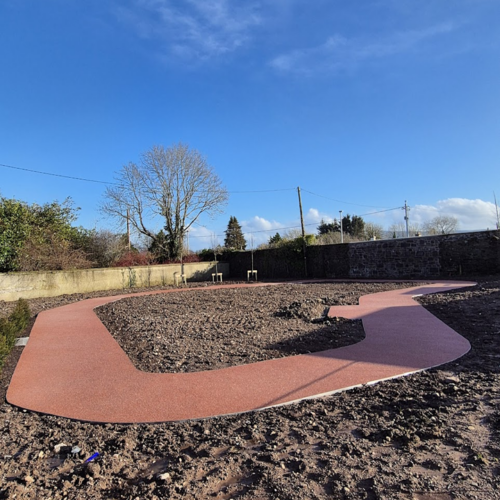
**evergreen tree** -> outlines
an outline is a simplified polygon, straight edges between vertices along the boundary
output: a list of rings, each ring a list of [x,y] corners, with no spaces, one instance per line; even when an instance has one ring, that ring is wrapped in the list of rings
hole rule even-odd
[[[363,219],[359,216],[353,215],[352,219],[350,220],[352,221],[351,226],[352,230],[351,235],[354,237],[363,238],[365,230],[365,223]]]
[[[170,258],[168,250],[167,237],[161,229],[156,235],[156,239],[152,240],[148,248],[148,251],[153,254],[154,257],[157,262],[162,263],[167,262]]]
[[[277,232],[274,236],[270,237],[269,244],[270,245],[279,245],[283,240],[283,239],[279,233]]]
[[[242,229],[235,216],[231,216],[225,233],[226,235],[224,243],[224,248],[232,250],[246,250],[246,241],[242,232]]]
[[[352,217],[348,214],[342,218],[342,229],[344,233],[356,238],[363,238],[364,234],[365,227],[365,223],[362,217],[354,215]]]
[[[319,235],[327,234],[333,232],[340,232],[340,225],[336,219],[332,222],[331,223],[327,223],[322,219],[320,224],[317,229]]]

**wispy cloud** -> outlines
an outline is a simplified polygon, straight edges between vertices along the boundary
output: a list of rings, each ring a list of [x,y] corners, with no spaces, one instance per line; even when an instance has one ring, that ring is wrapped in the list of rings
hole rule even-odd
[[[302,74],[327,73],[354,69],[365,63],[386,58],[419,49],[425,43],[437,37],[451,33],[457,29],[457,25],[450,22],[427,27],[419,30],[409,30],[397,33],[377,39],[365,39],[347,38],[337,34],[328,38],[323,44],[313,47],[293,50],[275,57],[270,63],[271,67],[280,72]]]
[[[258,12],[258,4],[253,1],[236,4],[228,0],[134,0],[131,6],[120,6],[116,11],[119,19],[133,28],[140,37],[157,41],[162,48],[163,56],[194,60],[205,60],[232,52],[245,45],[251,39],[251,29],[262,22]]]

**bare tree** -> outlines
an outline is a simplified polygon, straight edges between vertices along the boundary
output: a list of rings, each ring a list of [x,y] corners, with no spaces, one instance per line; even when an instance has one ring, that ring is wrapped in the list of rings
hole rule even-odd
[[[424,224],[424,229],[425,233],[430,235],[445,234],[449,234],[455,232],[458,227],[458,218],[451,216],[437,216],[430,221]]]
[[[341,236],[340,232],[332,232],[334,231],[318,235],[316,239],[316,244],[321,245],[326,245],[341,244]],[[343,234],[343,243],[349,243],[356,242],[360,241],[359,238],[351,236],[350,234]]]
[[[302,237],[302,233],[300,229],[298,228],[292,228],[287,230],[283,233],[282,238],[285,240],[292,240],[297,238]]]
[[[159,245],[166,245],[165,249],[171,259],[178,258],[181,253],[184,237],[187,231],[202,214],[213,216],[222,212],[222,208],[227,203],[228,195],[220,180],[206,160],[197,150],[191,149],[186,145],[180,143],[166,149],[162,146],[155,146],[143,154],[139,164],[130,163],[122,168],[117,179],[117,185],[106,189],[105,197],[106,201],[102,207],[104,213],[123,221],[128,219],[133,228]],[[152,219],[159,216],[164,220],[165,241],[161,242],[150,224]]]
[[[106,228],[91,232],[88,243],[85,249],[88,253],[88,257],[99,267],[110,267],[125,254],[129,252],[127,235],[125,234],[114,233]]]
[[[379,224],[371,222],[367,222],[364,229],[365,233],[365,237],[370,240],[376,240],[383,239],[384,237],[384,231],[383,227]]]
[[[391,225],[388,230],[390,238],[395,237],[399,238],[400,237],[406,237],[406,224],[403,222],[399,222]],[[409,232],[410,236],[419,236],[422,231],[420,224],[415,222],[410,221],[409,228]]]

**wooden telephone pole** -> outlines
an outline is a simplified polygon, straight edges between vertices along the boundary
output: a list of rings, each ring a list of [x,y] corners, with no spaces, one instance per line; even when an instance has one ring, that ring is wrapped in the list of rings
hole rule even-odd
[[[304,265],[305,277],[307,277],[307,265],[306,246],[305,231],[304,227],[303,212],[302,207],[301,196],[300,187],[297,187],[299,203],[300,215],[301,224],[302,232],[303,252],[304,258]]]

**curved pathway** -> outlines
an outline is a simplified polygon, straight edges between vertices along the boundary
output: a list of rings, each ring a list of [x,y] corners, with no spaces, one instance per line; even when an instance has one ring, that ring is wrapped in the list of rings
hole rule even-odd
[[[362,320],[366,336],[365,340],[352,346],[305,355],[300,355],[205,372],[159,374],[139,371],[93,312],[94,308],[132,295],[124,295],[86,300],[40,313],[12,378],[7,394],[8,403],[34,411],[86,421],[119,423],[158,422],[201,418],[249,411],[320,396],[361,385],[400,376],[449,362],[465,354],[470,348],[468,341],[423,308],[411,297],[474,285],[473,282],[451,282],[427,283],[411,288],[378,293],[361,297],[358,306],[335,306],[330,309],[330,315]],[[202,289],[173,290],[152,293],[202,293]]]

